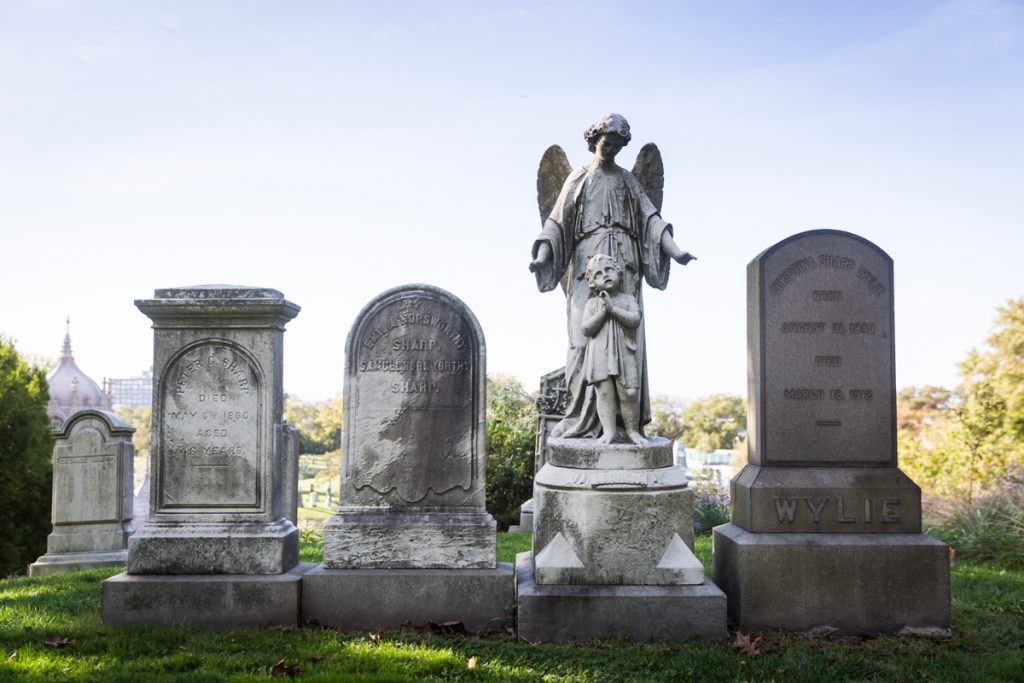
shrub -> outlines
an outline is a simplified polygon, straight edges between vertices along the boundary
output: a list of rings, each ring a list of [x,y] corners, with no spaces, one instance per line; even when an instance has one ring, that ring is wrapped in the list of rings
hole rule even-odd
[[[947,543],[955,550],[958,558],[986,562],[1005,569],[1024,569],[1024,481],[1009,480],[1003,491],[978,498],[972,504],[962,500],[929,500],[925,509],[926,531]]]
[[[10,340],[0,337],[0,577],[25,570],[27,565],[45,552],[47,535],[50,530],[52,433],[47,415],[48,389],[44,370],[30,367],[18,353]]]
[[[499,375],[487,380],[487,427],[486,508],[496,519],[499,529],[505,530],[510,523],[517,522],[517,508],[532,496],[534,468],[534,456],[537,418],[534,400],[515,379]]]
[[[710,534],[713,527],[730,522],[730,503],[727,485],[723,483],[720,471],[714,470],[710,478],[692,480],[691,485],[696,492],[693,519],[694,533],[699,534]]]

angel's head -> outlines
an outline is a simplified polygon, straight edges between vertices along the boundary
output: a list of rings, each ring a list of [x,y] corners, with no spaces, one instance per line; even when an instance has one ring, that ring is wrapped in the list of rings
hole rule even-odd
[[[584,132],[584,137],[588,145],[589,152],[596,153],[599,140],[603,136],[613,136],[619,139],[613,140],[617,145],[616,152],[631,141],[630,127],[626,119],[621,114],[610,113],[602,116]]]

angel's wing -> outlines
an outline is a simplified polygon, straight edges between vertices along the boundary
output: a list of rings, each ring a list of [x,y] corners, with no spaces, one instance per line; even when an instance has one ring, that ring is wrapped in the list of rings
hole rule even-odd
[[[632,172],[644,189],[647,195],[660,212],[662,206],[664,182],[664,168],[660,151],[654,143],[647,143],[641,148],[636,159]]]
[[[538,169],[537,185],[538,201],[541,223],[543,224],[549,216],[554,205],[566,180],[572,170],[564,150],[559,145],[552,145],[544,153]]]

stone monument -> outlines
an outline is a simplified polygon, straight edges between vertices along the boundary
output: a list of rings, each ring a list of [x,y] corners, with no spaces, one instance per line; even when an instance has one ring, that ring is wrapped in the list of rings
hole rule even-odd
[[[125,565],[127,557],[127,543],[132,531],[133,434],[135,429],[127,425],[111,412],[87,410],[75,413],[56,431],[53,458],[53,497],[52,514],[53,530],[47,540],[47,553],[29,566],[29,576],[41,576],[80,570]]]
[[[342,478],[337,512],[324,527],[324,563],[303,577],[303,612],[306,619],[325,625],[378,629],[445,621],[461,621],[470,632],[502,627],[515,601],[511,564],[496,564],[496,521],[485,511],[485,350],[483,334],[474,315],[457,297],[429,285],[409,285],[387,291],[370,302],[358,316],[347,339],[343,405]]]
[[[298,531],[294,524],[297,507],[297,440],[295,430],[281,422],[284,325],[300,311],[277,290],[223,285],[158,289],[153,299],[135,301],[138,308],[154,322],[154,399],[151,459],[151,512],[146,524],[129,540],[127,572],[103,582],[102,611],[104,622],[116,625],[186,623],[212,628],[267,624],[295,625],[298,621],[300,575],[311,565],[298,565]]]
[[[744,631],[771,629],[809,630],[822,627],[843,633],[868,634],[901,632],[948,633],[951,621],[948,546],[922,533],[920,490],[897,466],[895,406],[893,277],[892,259],[874,244],[853,234],[831,230],[817,230],[794,235],[761,253],[748,265],[748,464],[732,481],[732,523],[714,529],[714,577],[728,594],[730,618]]]
[[[614,164],[615,155],[630,139],[629,125],[620,115],[604,116],[583,134],[594,157],[591,163],[571,173],[563,151],[555,145],[545,153],[539,172],[538,191],[543,231],[534,243],[530,267],[542,292],[560,284],[567,297],[568,352],[565,369],[566,413],[548,435],[534,485],[534,551],[517,556],[517,592],[519,639],[530,641],[584,641],[592,638],[625,637],[640,641],[724,637],[726,596],[704,576],[703,567],[693,553],[693,493],[682,470],[675,466],[669,440],[644,436],[643,427],[650,419],[641,280],[658,289],[666,287],[671,260],[686,264],[694,258],[674,244],[672,226],[660,217],[663,162],[653,143],[642,148],[632,174]]]

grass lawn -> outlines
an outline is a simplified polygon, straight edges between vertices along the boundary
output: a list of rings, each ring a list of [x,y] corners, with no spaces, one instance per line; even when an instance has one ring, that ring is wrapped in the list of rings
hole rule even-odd
[[[287,630],[249,629],[210,634],[179,628],[110,629],[99,622],[99,582],[117,571],[97,570],[44,578],[17,578],[0,581],[0,680],[160,681],[261,681],[277,675],[308,681],[398,682],[403,681],[622,681],[755,680],[806,681],[839,680],[1024,680],[1024,573],[959,562],[952,569],[954,637],[948,641],[906,637],[816,639],[764,632],[757,657],[743,656],[729,641],[646,646],[622,642],[595,642],[581,647],[517,643],[508,636],[482,638],[407,630],[376,635],[317,628]],[[527,535],[499,534],[499,558],[505,562],[530,545]],[[312,535],[305,534],[302,561],[320,561],[322,552]],[[697,553],[707,567],[710,563],[710,537],[698,537]]]

